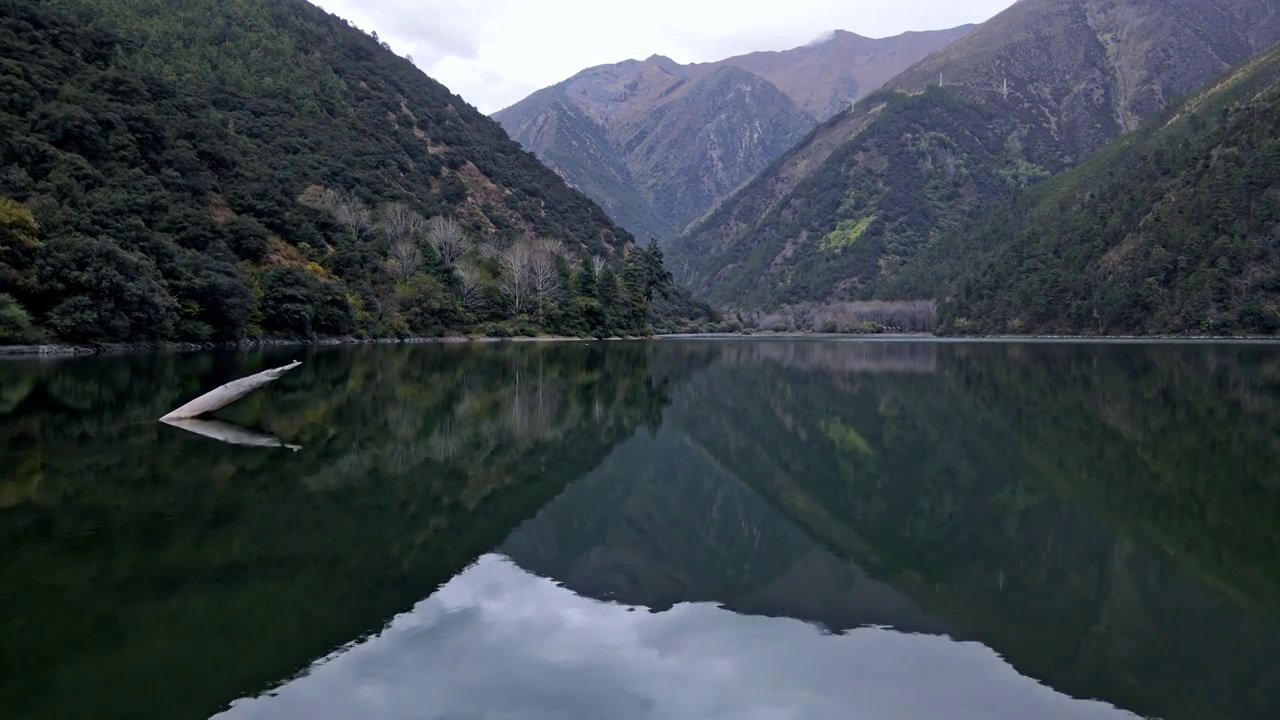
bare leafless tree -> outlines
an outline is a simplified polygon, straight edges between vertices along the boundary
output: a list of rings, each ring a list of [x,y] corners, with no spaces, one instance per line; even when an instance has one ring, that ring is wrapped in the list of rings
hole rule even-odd
[[[418,272],[422,263],[422,256],[418,244],[418,239],[426,225],[426,220],[404,202],[391,202],[380,207],[378,214],[379,226],[389,245],[388,256],[388,271],[396,282],[401,283],[406,281]]]
[[[928,332],[933,330],[936,322],[936,305],[930,300],[910,301],[883,301],[837,302],[817,305],[806,303],[784,307],[767,314],[755,312],[745,317],[756,328],[848,333],[879,329],[892,332]]]
[[[340,194],[333,190],[319,185],[310,185],[298,196],[298,202],[303,205],[321,211],[332,213],[341,200]]]
[[[518,315],[527,302],[531,283],[531,267],[532,253],[528,243],[517,242],[499,254],[499,265],[502,271],[499,280],[499,288],[511,307],[513,314]]]
[[[443,261],[449,264],[455,264],[465,256],[469,249],[470,243],[460,224],[452,218],[439,216],[431,218],[428,224],[427,233],[428,239]]]
[[[539,238],[534,241],[535,246],[540,251],[553,256],[569,258],[569,255],[566,246],[561,240],[548,238]]]
[[[422,258],[421,252],[414,241],[408,239],[404,239],[393,242],[389,249],[387,265],[388,271],[397,284],[405,282],[417,274],[421,266]]]
[[[374,228],[374,224],[371,211],[367,205],[352,193],[346,193],[335,209],[334,215],[338,222],[346,228],[353,240],[358,241],[370,233]]]
[[[374,226],[373,216],[366,204],[352,193],[340,193],[334,190],[320,186],[309,186],[300,195],[298,199],[301,204],[330,214],[349,234],[356,242],[373,230]]]
[[[470,310],[475,308],[483,293],[484,276],[480,269],[471,261],[464,257],[455,265],[454,269],[459,279],[461,292],[461,299],[465,309]]]
[[[556,263],[563,251],[563,244],[558,240],[539,239],[527,242],[530,248],[530,286],[531,294],[541,312],[559,292],[561,285],[561,277]]]
[[[390,243],[405,239],[412,239],[421,234],[428,225],[421,215],[414,210],[406,203],[397,201],[386,203],[379,208],[378,217],[380,228]]]
[[[811,329],[814,314],[814,310],[812,306],[808,304],[800,304],[798,305],[788,306],[789,313],[791,317],[791,328],[798,330]]]
[[[606,268],[607,266],[607,262],[602,256],[592,256],[591,263],[592,261],[592,269],[595,276],[598,279]]]

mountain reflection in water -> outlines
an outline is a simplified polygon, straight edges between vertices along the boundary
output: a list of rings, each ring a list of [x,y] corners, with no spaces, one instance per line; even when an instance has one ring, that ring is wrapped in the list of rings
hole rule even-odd
[[[276,363],[278,356],[238,353],[0,362],[0,713],[13,718],[263,717],[462,718],[491,717],[1113,717],[1128,714],[1186,720],[1280,717],[1280,360],[1274,346],[1238,344],[1020,344],[755,340],[585,344],[337,348],[311,352],[298,371],[190,433],[154,421],[182,398]]]

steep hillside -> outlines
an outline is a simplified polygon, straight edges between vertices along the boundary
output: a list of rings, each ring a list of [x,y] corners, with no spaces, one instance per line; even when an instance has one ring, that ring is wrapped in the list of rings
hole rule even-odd
[[[566,94],[553,87],[536,93],[512,108],[495,115],[519,141],[537,155],[538,159],[583,193],[592,198],[617,222],[638,237],[667,237],[675,232],[674,224],[659,216],[642,194],[627,165],[616,151],[607,129],[592,113]]]
[[[553,255],[573,263],[590,254],[620,264],[632,239],[597,207],[508,139],[500,127],[372,38],[303,1],[218,3],[213,0],[57,0],[41,3],[0,0],[0,128],[0,342],[50,335],[77,341],[232,339],[257,335],[387,335],[443,332],[535,313],[544,327],[574,303],[562,292],[531,304],[504,292],[516,275],[503,269],[502,252],[527,236],[557,243]],[[565,271],[549,282],[562,290],[571,285]],[[427,232],[424,217],[442,219]]]
[[[633,176],[639,179],[642,192],[650,196],[657,216],[673,219],[679,228],[701,215],[706,209],[764,167],[807,134],[813,121],[769,82],[735,67],[722,67],[688,86],[677,105],[663,105],[650,111],[644,128],[631,135],[625,143]]]
[[[1266,0],[1156,2],[1152,0],[1022,0],[1013,7],[892,81],[887,87],[827,123],[678,239],[669,249],[679,276],[713,302],[747,306],[866,296],[877,281],[895,274],[924,244],[949,237],[971,213],[1061,169],[1077,164],[1128,128],[1280,38],[1280,13]]]
[[[754,53],[711,63],[681,65],[661,55],[591,68],[493,115],[512,136],[578,189],[597,201],[612,217],[638,237],[668,239],[770,163],[812,129],[816,122],[831,116],[931,52],[972,31],[970,26],[944,31],[908,34],[875,40],[840,31],[822,41],[788,51]]]
[[[1184,333],[1274,333],[1280,330],[1280,48],[1275,48],[1165,116],[1107,148],[1087,164],[1035,189],[946,242],[927,248],[886,292],[901,295],[919,294],[940,295],[943,329],[953,332]]]
[[[850,104],[876,90],[921,59],[974,31],[977,25],[967,25],[942,31],[909,32],[886,38],[869,38],[840,29],[817,41],[791,50],[755,52],[704,65],[708,67],[734,66],[763,77],[785,93],[819,121],[825,120],[848,108]]]
[[[693,72],[657,55],[646,60],[592,68],[494,115],[517,141],[587,195],[595,199],[616,219],[639,237],[667,239],[806,135],[815,121],[782,92],[760,77],[730,66]]]

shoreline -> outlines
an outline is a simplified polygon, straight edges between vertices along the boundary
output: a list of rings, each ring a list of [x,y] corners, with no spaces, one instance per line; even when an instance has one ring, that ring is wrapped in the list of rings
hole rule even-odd
[[[138,353],[172,353],[176,354],[222,350],[257,350],[274,348],[303,347],[313,348],[368,345],[499,343],[549,343],[615,341],[651,339],[646,337],[613,337],[607,338],[556,336],[523,336],[502,338],[483,336],[448,336],[443,337],[380,339],[326,338],[311,340],[279,339],[199,343],[177,342],[97,343],[54,343],[19,345],[0,345],[0,360],[7,358],[61,358]]]
[[[810,340],[894,343],[905,342],[950,343],[1014,343],[1143,344],[1166,343],[1279,344],[1280,336],[1161,335],[1157,336],[1035,335],[944,336],[929,333],[863,333],[761,332],[752,334],[732,333],[679,333],[605,338],[560,336],[509,337],[467,336],[385,339],[327,338],[312,340],[280,339],[198,343],[176,342],[98,343],[93,344],[55,343],[19,345],[0,345],[0,360],[8,358],[58,358],[157,352],[178,354],[219,350],[255,350],[294,347],[332,347],[362,345],[532,343],[598,342],[653,340]]]
[[[1233,344],[1280,344],[1280,336],[1152,335],[1141,336],[1133,335],[992,335],[986,336],[938,335],[931,333],[871,333],[759,332],[748,335],[740,333],[665,334],[654,336],[659,340],[816,340],[893,343],[901,342],[952,343],[984,343],[1029,344],[1033,343],[1118,344],[1201,344],[1210,343]]]

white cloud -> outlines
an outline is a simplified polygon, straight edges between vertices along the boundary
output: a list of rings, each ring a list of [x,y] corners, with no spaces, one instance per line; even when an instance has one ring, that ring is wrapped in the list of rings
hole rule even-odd
[[[792,0],[653,0],[640,3],[604,3],[594,0],[316,0],[317,4],[368,31],[374,31],[398,53],[412,55],[417,66],[487,113],[514,103],[536,89],[558,82],[587,67],[660,53],[681,62],[703,62],[757,50],[784,49],[801,45],[838,28],[878,38],[910,30],[941,29],[986,19],[1010,4],[1011,0]]]
[[[393,622],[379,636],[324,661],[270,695],[235,703],[222,720],[421,718],[439,720],[460,718],[670,720],[686,718],[769,720],[824,720],[945,717],[958,720],[998,717],[1062,720],[1136,717],[1099,702],[1072,699],[1019,674],[993,651],[976,643],[869,628],[835,636],[795,620],[738,615],[711,604],[683,604],[658,614],[583,598],[549,580],[529,574],[505,558],[490,554]]]

